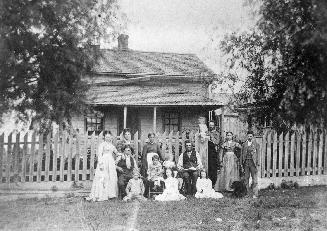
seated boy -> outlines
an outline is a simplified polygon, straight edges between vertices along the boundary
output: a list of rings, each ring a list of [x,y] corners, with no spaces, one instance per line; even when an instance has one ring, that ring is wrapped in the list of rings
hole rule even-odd
[[[161,183],[160,182],[164,180],[163,177],[163,171],[161,163],[159,161],[159,157],[158,155],[154,155],[152,158],[152,163],[153,164],[149,165],[148,172],[148,180],[153,182],[154,186],[154,190],[157,190],[161,185]]]
[[[133,178],[129,180],[129,181],[126,188],[126,193],[128,195],[123,198],[124,201],[127,201],[135,199],[143,201],[147,199],[143,196],[145,188],[143,183],[142,179],[139,178],[140,175],[139,174],[136,170],[133,174]]]

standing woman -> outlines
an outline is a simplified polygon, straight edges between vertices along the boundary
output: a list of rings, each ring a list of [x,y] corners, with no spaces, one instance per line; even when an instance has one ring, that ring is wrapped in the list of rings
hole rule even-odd
[[[122,153],[124,152],[123,148],[125,145],[129,145],[131,149],[133,155],[134,153],[134,143],[132,139],[131,138],[131,133],[129,128],[124,128],[126,129],[123,129],[122,139],[117,142],[117,148],[118,152]]]
[[[226,135],[226,142],[222,145],[220,153],[220,158],[222,161],[222,167],[220,172],[221,173],[217,175],[217,180],[215,186],[215,191],[234,191],[231,189],[231,185],[234,181],[238,181],[240,180],[239,171],[238,159],[235,153],[235,151],[237,148],[241,149],[241,145],[238,143],[232,140],[233,134],[232,132],[227,132]]]
[[[115,161],[114,155],[118,155],[118,151],[112,143],[113,137],[110,132],[106,131],[102,134],[104,134],[104,141],[99,145],[97,154],[98,162],[93,181],[90,195],[85,200],[92,201],[102,201],[117,197],[118,193],[117,176]]]

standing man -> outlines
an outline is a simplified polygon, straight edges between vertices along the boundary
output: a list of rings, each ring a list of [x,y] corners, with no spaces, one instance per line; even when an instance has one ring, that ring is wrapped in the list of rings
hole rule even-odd
[[[202,164],[201,159],[199,153],[194,150],[193,149],[191,141],[187,140],[185,143],[186,151],[182,154],[179,157],[177,165],[178,169],[183,173],[183,178],[185,183],[186,193],[186,194],[190,195],[194,195],[196,192],[196,183],[198,176],[198,171],[202,169]]]
[[[258,196],[258,180],[257,171],[259,167],[259,163],[260,147],[258,143],[252,138],[254,138],[254,134],[252,131],[248,131],[247,136],[247,140],[242,146],[242,150],[240,158],[240,160],[245,172],[245,182],[247,190],[247,194],[248,193],[250,192],[250,188],[249,183],[250,173],[252,178],[253,198],[257,198]]]
[[[217,179],[217,166],[221,163],[217,163],[219,162],[218,153],[218,147],[220,139],[220,135],[218,131],[216,129],[214,121],[210,120],[212,121],[209,121],[209,128],[208,135],[210,138],[208,144],[208,175],[212,182],[215,183]]]

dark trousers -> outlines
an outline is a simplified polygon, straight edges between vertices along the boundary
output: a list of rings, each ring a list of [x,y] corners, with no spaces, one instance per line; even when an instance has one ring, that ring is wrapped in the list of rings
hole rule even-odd
[[[208,142],[208,178],[212,181],[213,185],[216,181],[217,179],[217,174],[218,158],[218,154],[216,150],[215,145],[213,142]]]
[[[198,172],[196,171],[184,171],[183,174],[183,179],[185,183],[186,193],[188,195],[194,195],[196,192],[196,183],[198,176]]]
[[[250,192],[250,188],[252,188],[255,196],[258,196],[258,185],[257,170],[256,166],[253,160],[251,159],[247,159],[244,164],[245,178],[245,182],[248,194]],[[250,187],[249,182],[250,174],[252,178],[252,187]]]
[[[118,175],[118,184],[119,190],[121,194],[122,197],[125,197],[126,195],[126,187],[128,183],[129,180],[132,179],[132,175],[130,174],[128,174],[122,173]]]

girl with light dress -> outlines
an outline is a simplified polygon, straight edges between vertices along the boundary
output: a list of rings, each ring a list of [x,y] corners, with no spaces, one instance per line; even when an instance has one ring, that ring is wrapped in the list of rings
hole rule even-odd
[[[195,195],[196,198],[209,198],[218,199],[223,198],[223,195],[220,193],[215,191],[212,187],[212,182],[211,180],[207,178],[207,175],[205,171],[201,171],[200,174],[201,178],[198,179],[196,183],[196,187],[197,191]]]
[[[110,132],[106,131],[104,133],[104,141],[99,145],[97,154],[98,162],[93,181],[90,195],[85,199],[88,201],[104,201],[113,198],[117,197],[118,194],[117,175],[114,155],[118,155],[118,151],[112,143],[113,137]]]
[[[167,177],[164,181],[165,185],[165,188],[162,194],[156,196],[155,199],[155,200],[160,201],[177,201],[186,199],[183,195],[179,193],[179,181],[174,176],[173,178],[173,173],[171,169],[169,168],[168,167],[165,171],[165,173]]]

